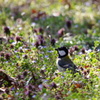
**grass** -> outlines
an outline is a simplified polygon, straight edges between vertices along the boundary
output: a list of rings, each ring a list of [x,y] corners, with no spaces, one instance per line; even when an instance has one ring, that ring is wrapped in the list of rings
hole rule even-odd
[[[98,100],[100,97],[99,89],[100,85],[100,56],[100,41],[99,43],[100,37],[100,28],[99,30],[100,23],[99,12],[95,5],[89,4],[92,6],[86,6],[84,1],[83,3],[77,2],[77,5],[73,0],[70,4],[73,6],[68,10],[68,5],[63,5],[60,0],[54,3],[43,0],[45,3],[39,1],[36,1],[38,5],[35,5],[35,2],[30,1],[28,5],[24,0],[19,2],[16,0],[13,1],[13,7],[11,4],[11,0],[10,0],[5,5],[5,2],[1,0],[0,7],[0,33],[1,37],[6,38],[5,42],[1,40],[0,49],[0,69],[4,70],[7,74],[16,79],[16,83],[11,83],[12,86],[6,87],[7,81],[5,81],[0,78],[0,88],[5,89],[5,92],[1,94],[0,98],[6,99],[11,98],[14,100],[46,100],[61,100]],[[59,72],[56,66],[57,53],[55,50],[55,48],[65,45],[69,50],[69,56],[78,67],[82,75],[81,76],[77,72],[75,77],[68,69],[64,72]],[[65,29],[64,33],[60,32],[61,36],[60,38],[58,32],[61,28]],[[71,21],[71,27],[68,29],[69,25],[67,21]],[[5,25],[10,30],[10,34],[5,28]],[[50,5],[50,8],[47,6]]]

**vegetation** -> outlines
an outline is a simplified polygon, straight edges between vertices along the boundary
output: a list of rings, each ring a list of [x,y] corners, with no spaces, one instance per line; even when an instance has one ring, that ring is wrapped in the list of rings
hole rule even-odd
[[[74,1],[68,0],[49,0],[51,1],[45,0],[12,0],[0,0],[0,59],[0,100],[99,100],[100,96],[100,37],[100,16],[99,1],[93,0],[85,0],[81,1],[73,0]],[[69,50],[69,56],[78,67],[81,75],[77,73],[74,76],[68,69],[64,72],[59,72],[56,66],[56,62],[57,54],[54,49],[62,46],[66,46]]]

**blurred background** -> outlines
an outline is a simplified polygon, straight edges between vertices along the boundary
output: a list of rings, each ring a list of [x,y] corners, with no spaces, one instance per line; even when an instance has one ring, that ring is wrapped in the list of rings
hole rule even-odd
[[[16,26],[19,28],[20,32],[19,32],[20,34],[18,35],[22,35],[23,33],[21,28],[25,27],[24,28],[23,30],[27,33],[25,34],[32,32],[30,25],[32,26],[33,30],[35,29],[33,28],[39,27],[43,28],[46,32],[46,34],[51,35],[51,34],[54,35],[55,38],[57,36],[55,35],[59,29],[63,28],[67,28],[66,27],[66,21],[71,21],[72,23],[71,29],[74,32],[70,31],[72,33],[74,34],[87,33],[94,36],[99,36],[98,32],[100,32],[100,27],[99,29],[100,23],[100,17],[99,19],[100,13],[100,0],[0,0],[0,31],[1,31],[0,35],[4,34],[3,28],[6,26],[10,27],[11,33],[17,35],[18,30],[17,30]],[[69,31],[70,30],[66,29],[66,32],[70,32]],[[18,26],[18,24],[21,24],[22,26]],[[23,22],[23,25],[22,24]]]

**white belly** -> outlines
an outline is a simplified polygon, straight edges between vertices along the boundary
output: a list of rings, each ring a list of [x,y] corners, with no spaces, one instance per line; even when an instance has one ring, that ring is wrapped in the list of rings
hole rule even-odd
[[[66,69],[59,66],[58,63],[58,59],[56,62],[57,67],[59,71],[65,71]]]

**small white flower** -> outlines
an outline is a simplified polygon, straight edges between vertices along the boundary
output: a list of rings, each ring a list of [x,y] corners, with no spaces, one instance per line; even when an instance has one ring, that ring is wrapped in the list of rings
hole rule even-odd
[[[92,4],[90,2],[86,2],[85,4],[86,6],[90,6]]]
[[[14,65],[14,63],[11,64]]]
[[[14,94],[16,95],[20,94],[18,93],[18,92]]]
[[[22,49],[22,47],[19,47],[19,49]]]
[[[17,43],[16,41],[11,43],[14,45],[18,44]]]
[[[96,88],[100,87],[98,86],[100,85],[95,85]]]
[[[8,63],[8,61],[5,62]]]
[[[36,23],[34,22],[30,25],[34,27],[35,25],[36,27]]]
[[[25,12],[22,12],[21,14],[22,16],[25,15]]]
[[[43,56],[46,58],[49,58],[48,55]]]
[[[90,59],[88,58],[90,57],[86,57],[86,60]]]
[[[38,86],[41,91],[43,87],[43,86],[41,83],[39,86]]]
[[[46,69],[45,65],[40,69],[45,70]]]
[[[14,51],[16,53],[19,51]]]
[[[74,44],[72,43],[74,42],[70,41],[71,44]]]
[[[33,59],[32,63],[36,63],[35,59],[34,61]]]
[[[36,96],[37,95],[33,95],[32,98],[35,98]]]
[[[86,53],[90,53],[92,50],[90,49],[85,51],[88,52]]]
[[[90,78],[90,75],[87,75],[87,78]]]
[[[64,77],[65,76],[61,76],[62,80]]]
[[[100,49],[97,49],[98,53],[100,50]]]
[[[48,94],[44,93],[43,96],[46,96]]]
[[[22,27],[19,27],[19,30],[22,30]]]

